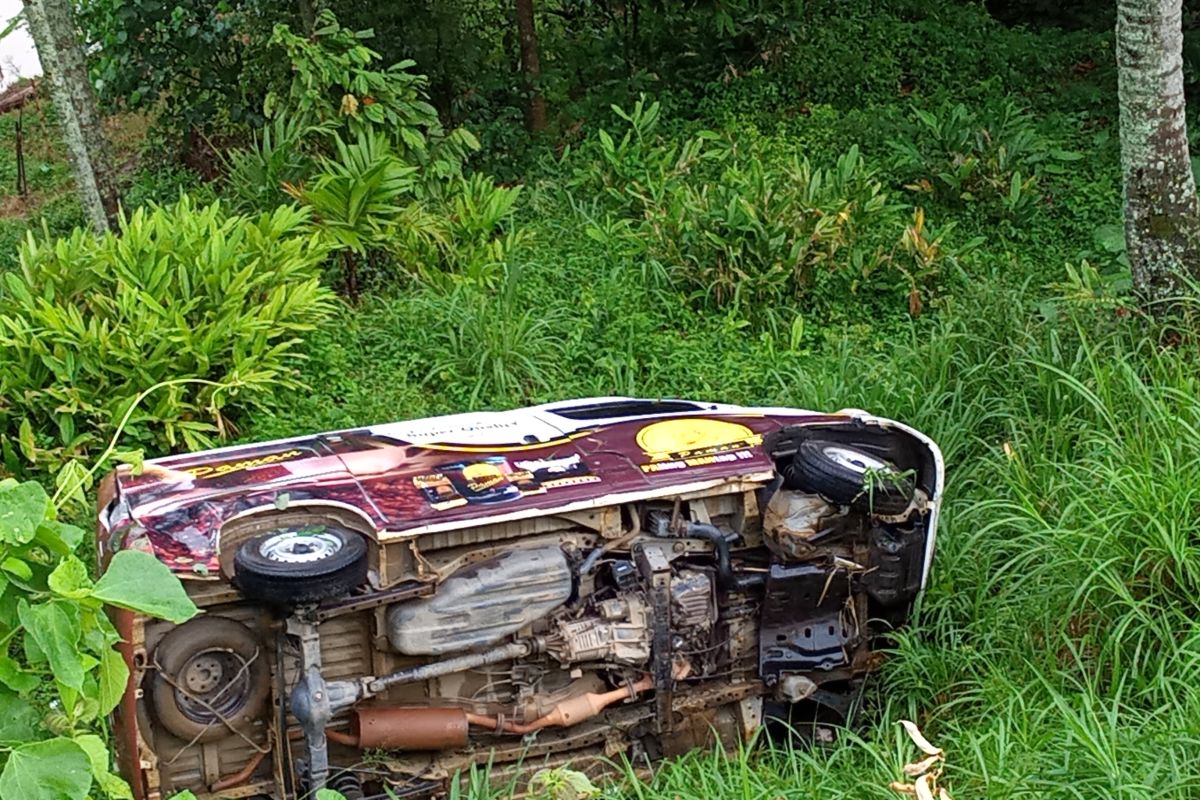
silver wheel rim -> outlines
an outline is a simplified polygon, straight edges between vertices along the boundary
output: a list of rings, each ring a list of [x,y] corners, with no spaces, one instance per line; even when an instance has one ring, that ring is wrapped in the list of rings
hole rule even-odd
[[[340,537],[330,533],[305,533],[285,531],[273,535],[264,540],[258,550],[264,558],[282,563],[297,564],[311,563],[329,558],[341,551],[343,543]]]
[[[868,471],[889,472],[894,471],[891,465],[883,461],[856,450],[838,446],[825,446],[822,451],[825,456],[838,465],[864,475]]]

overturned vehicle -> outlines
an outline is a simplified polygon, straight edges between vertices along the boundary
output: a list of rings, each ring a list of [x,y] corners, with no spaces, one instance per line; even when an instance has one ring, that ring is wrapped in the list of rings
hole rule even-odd
[[[301,798],[327,786],[350,798],[438,796],[460,768],[485,763],[498,773],[569,762],[579,770],[625,755],[641,763],[714,743],[743,741],[765,726],[835,725],[846,720],[884,634],[904,622],[929,573],[943,473],[941,454],[930,440],[906,426],[853,410],[833,414],[693,402],[601,398],[503,412],[462,414],[151,460],[138,475],[123,467],[104,482],[97,536],[102,565],[119,548],[150,551],[179,575],[203,614],[179,626],[114,610],[132,678],[113,722],[123,767],[138,800],[154,800],[187,788],[200,797]]]

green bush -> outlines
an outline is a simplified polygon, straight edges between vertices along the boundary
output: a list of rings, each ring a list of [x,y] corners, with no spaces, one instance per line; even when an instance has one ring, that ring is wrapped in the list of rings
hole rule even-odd
[[[297,35],[285,24],[276,24],[269,45],[283,50],[292,66],[292,78],[286,97],[275,91],[268,93],[264,107],[269,117],[282,111],[303,113],[321,122],[344,122],[354,134],[378,126],[387,126],[418,147],[424,142],[421,131],[440,127],[436,111],[425,99],[426,77],[408,71],[415,62],[404,61],[383,69],[378,68],[379,54],[363,43],[375,36],[372,30],[354,31],[341,26],[331,10],[324,9],[311,35]]]
[[[840,302],[847,294],[860,291],[886,296],[907,289],[912,313],[920,313],[922,291],[934,285],[944,263],[955,257],[940,234],[928,240],[923,212],[891,200],[877,176],[854,145],[827,167],[815,166],[803,157],[778,155],[775,140],[744,131],[721,134],[705,130],[684,141],[659,136],[660,105],[640,100],[629,112],[613,109],[629,126],[619,139],[604,131],[580,148],[569,183],[575,195],[591,194],[603,215],[587,228],[588,235],[606,247],[634,251],[633,242],[643,248],[647,274],[665,278],[707,308],[737,308],[756,320],[772,307],[792,303]]]
[[[313,211],[313,226],[337,251],[341,262],[343,286],[350,297],[355,298],[359,292],[359,259],[400,244],[394,240],[402,233],[407,246],[437,232],[415,197],[416,169],[405,164],[395,153],[386,137],[367,130],[359,133],[356,141],[348,144],[336,138],[336,157],[321,159],[319,171],[307,185],[285,186],[286,190],[305,207]]]
[[[946,203],[990,203],[999,214],[1017,220],[1027,219],[1041,198],[1038,185],[1043,172],[1056,172],[1057,162],[1078,160],[1078,154],[1055,148],[1038,130],[1032,117],[1009,101],[997,107],[974,110],[961,103],[945,103],[935,110],[913,109],[913,121],[903,127],[901,136],[890,143],[895,155],[893,164],[896,172],[912,191],[928,194]]]
[[[856,148],[852,148],[831,168],[815,168],[805,160],[795,160],[784,169],[767,169],[756,157],[731,164],[714,183],[683,182],[664,195],[663,202],[647,206],[646,217],[653,252],[682,286],[710,297],[717,306],[733,302],[753,308],[804,296],[821,271],[850,270],[854,276],[869,277],[885,264],[888,256],[879,232],[894,242],[903,227],[898,207],[890,202],[872,173],[866,169]]]
[[[271,86],[288,79],[286,63],[278,57],[279,50],[266,46],[274,22],[290,9],[268,2],[186,0],[164,3],[157,0],[83,0],[76,5],[83,37],[92,46],[91,70],[98,92],[105,105],[154,110],[156,125],[173,139],[180,139],[193,130],[209,132],[247,124],[256,125],[262,120],[262,98]]]
[[[287,92],[272,90],[263,104],[269,118],[287,121],[275,129],[275,149],[285,152],[305,146],[311,151],[331,153],[335,134],[350,140],[374,133],[387,136],[393,148],[406,163],[419,167],[434,193],[440,181],[461,175],[464,161],[480,144],[470,132],[462,128],[446,131],[427,96],[428,78],[410,71],[415,64],[409,60],[382,68],[379,54],[363,43],[375,37],[372,30],[353,31],[340,25],[332,11],[323,10],[311,35],[298,36],[285,24],[276,25],[270,44],[283,49],[293,71]],[[265,137],[258,149],[270,151],[273,145]],[[299,129],[301,136],[287,133]]]
[[[381,285],[416,274],[437,282],[466,280],[493,285],[521,235],[506,226],[520,189],[500,187],[486,175],[463,176],[466,159],[480,144],[466,129],[444,130],[426,97],[426,78],[409,72],[410,61],[385,69],[377,65],[379,55],[364,44],[374,34],[340,27],[331,11],[324,11],[312,36],[300,37],[283,24],[276,26],[273,42],[287,51],[295,72],[288,92],[269,95],[267,106],[274,119],[256,135],[251,146],[224,155],[227,190],[239,210],[265,210],[287,202],[289,196],[312,211],[312,224],[336,249],[346,294],[357,297],[363,284]]]
[[[419,305],[423,317],[435,321],[423,346],[429,353],[427,384],[472,408],[503,402],[525,402],[543,395],[562,373],[561,343],[554,325],[562,322],[562,310],[536,305],[519,292],[521,281],[519,272],[508,272],[503,275],[496,290],[490,292],[470,284],[458,286],[448,292],[433,292],[425,295]]]
[[[361,266],[369,266],[368,277],[376,283],[418,275],[431,282],[451,285],[462,282],[493,286],[499,279],[510,252],[523,238],[519,230],[508,226],[520,189],[498,186],[487,176],[445,178],[436,194],[423,191],[420,182],[421,169],[406,162],[383,134],[365,130],[349,145],[335,136],[336,156],[321,158],[317,169],[306,184],[286,185],[285,190],[313,212],[311,225],[338,253],[345,290],[352,297],[359,296]]]
[[[122,222],[120,233],[96,237],[83,229],[64,239],[28,237],[21,250],[19,270],[5,275],[0,315],[0,437],[6,437],[5,453],[10,471],[14,469],[14,441],[27,457],[52,468],[66,459],[93,452],[110,435],[137,393],[161,381],[182,378],[203,379],[211,384],[176,383],[157,392],[134,415],[127,435],[133,445],[160,452],[180,446],[203,447],[231,430],[230,414],[255,404],[265,395],[292,385],[292,369],[301,335],[325,319],[332,309],[332,296],[317,277],[329,247],[306,230],[307,212],[288,206],[255,218],[227,214],[218,203],[198,208],[186,197],[171,206],[140,209]]]
[[[123,657],[112,647],[121,639],[104,609],[106,604],[181,623],[198,612],[177,578],[152,555],[131,550],[116,553],[107,564],[107,573],[94,582],[86,565],[73,553],[87,537],[84,531],[58,520],[58,509],[41,484],[0,479],[0,640],[5,646],[0,652],[0,747],[4,754],[0,777],[0,797],[27,800],[82,800],[86,797],[132,798],[129,784],[111,772],[112,760],[103,732],[103,720],[120,702],[130,675]]]
[[[235,210],[245,213],[252,213],[271,209],[289,202],[287,187],[301,183],[314,170],[313,137],[329,133],[330,126],[313,126],[301,115],[280,115],[256,133],[250,146],[228,151],[222,155],[225,195]]]
[[[440,215],[444,218],[447,229],[442,267],[454,279],[484,285],[493,286],[503,279],[503,270],[513,250],[527,238],[527,230],[512,224],[513,211],[522,188],[498,186],[490,176],[476,174],[466,178],[460,178],[450,186],[441,204]]]

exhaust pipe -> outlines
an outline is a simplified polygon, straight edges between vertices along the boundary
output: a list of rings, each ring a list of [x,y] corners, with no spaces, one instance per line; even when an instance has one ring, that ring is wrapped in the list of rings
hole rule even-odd
[[[329,739],[344,745],[361,749],[379,749],[401,751],[435,751],[467,747],[468,741],[468,717],[465,710],[454,708],[420,707],[365,707],[355,709],[350,733],[327,729],[326,734]]]

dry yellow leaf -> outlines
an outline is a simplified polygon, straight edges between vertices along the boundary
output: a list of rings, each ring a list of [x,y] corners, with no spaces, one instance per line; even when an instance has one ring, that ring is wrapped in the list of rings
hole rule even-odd
[[[920,761],[911,763],[904,766],[903,770],[906,775],[914,777],[928,772],[942,760],[942,755],[932,755]]]
[[[917,747],[930,756],[941,756],[944,752],[930,743],[921,732],[914,722],[906,720],[901,720],[900,723],[905,729],[908,735]]]

